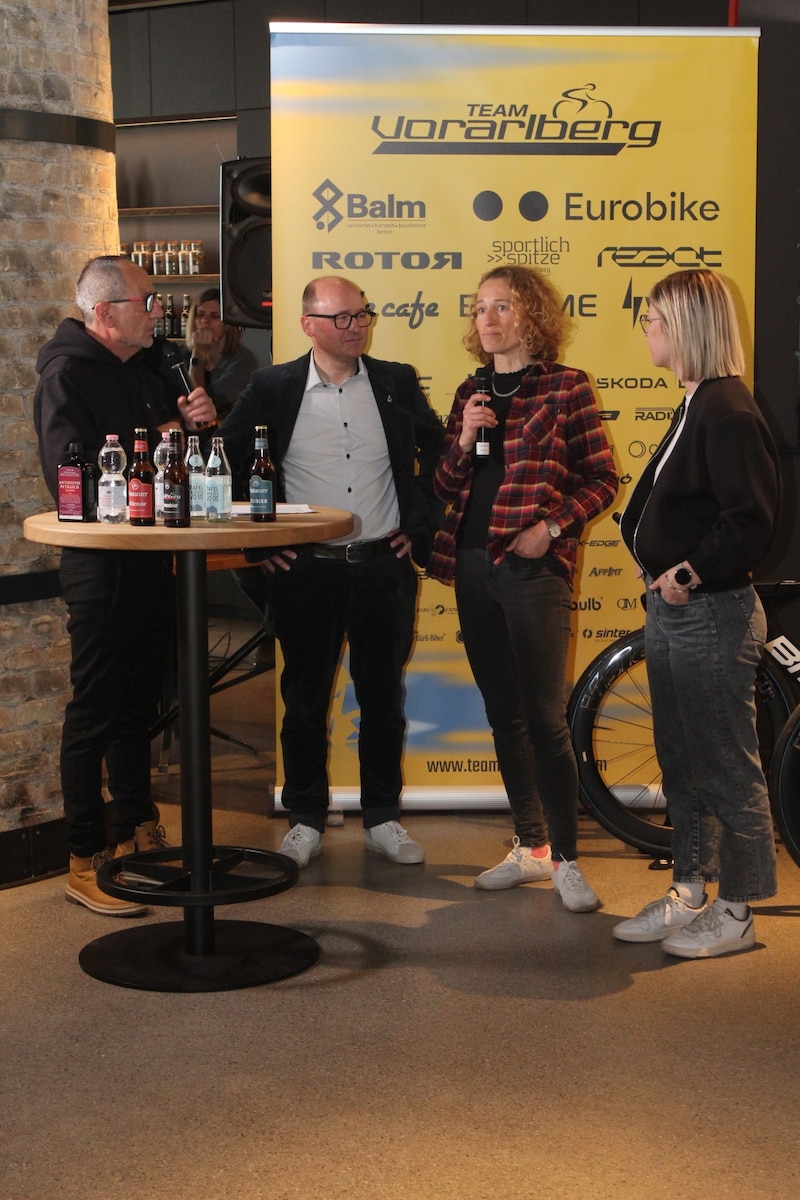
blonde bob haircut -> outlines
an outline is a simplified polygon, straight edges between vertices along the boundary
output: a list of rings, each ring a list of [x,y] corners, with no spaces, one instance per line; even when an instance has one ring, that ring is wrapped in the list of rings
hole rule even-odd
[[[721,276],[707,269],[674,272],[656,284],[648,298],[649,304],[656,309],[661,319],[670,367],[681,380],[698,382],[702,380],[741,375],[746,367],[731,291]]]
[[[533,268],[520,266],[499,266],[485,273],[480,280],[479,288],[490,279],[506,280],[511,293],[511,306],[515,321],[515,329],[523,346],[533,359],[557,360],[560,349],[572,330],[572,322],[564,312],[562,299],[550,281]],[[476,325],[477,292],[473,299],[469,330],[463,339],[463,344],[468,352],[483,365],[489,364],[492,356],[483,349]]]

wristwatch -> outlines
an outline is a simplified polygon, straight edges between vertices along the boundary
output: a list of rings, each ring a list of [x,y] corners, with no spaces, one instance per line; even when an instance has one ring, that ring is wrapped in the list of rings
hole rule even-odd
[[[682,587],[689,587],[694,577],[692,571],[688,568],[684,566],[679,566],[673,572],[675,583]]]
[[[555,539],[561,536],[562,530],[558,523],[554,520],[545,518],[545,521],[548,532],[551,539]]]

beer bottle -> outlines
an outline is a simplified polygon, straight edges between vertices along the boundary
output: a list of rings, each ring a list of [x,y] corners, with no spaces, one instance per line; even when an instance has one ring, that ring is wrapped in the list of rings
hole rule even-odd
[[[275,469],[269,455],[267,432],[266,426],[257,426],[256,430],[255,447],[249,473],[249,489],[251,520],[258,522],[272,522],[276,521],[275,496]]]
[[[179,326],[174,307],[173,294],[168,293],[166,306],[164,312],[165,337],[169,339],[177,336],[179,331]]]
[[[189,474],[183,458],[181,442],[181,431],[177,429],[170,429],[169,450],[164,470],[164,491],[163,502],[165,527],[182,528],[190,526],[190,497]]]
[[[130,524],[134,526],[155,526],[155,473],[149,459],[148,451],[147,430],[143,428],[135,428],[135,434],[133,462],[128,475],[128,500]]]
[[[190,310],[190,295],[187,293],[183,293],[183,305],[180,317],[180,337],[185,340],[187,332]]]

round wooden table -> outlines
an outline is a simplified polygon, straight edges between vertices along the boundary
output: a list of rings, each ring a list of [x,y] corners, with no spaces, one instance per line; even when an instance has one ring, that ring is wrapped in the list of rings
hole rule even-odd
[[[55,513],[40,514],[24,520],[24,538],[47,545],[87,549],[172,552],[176,557],[179,699],[181,714],[181,798],[182,846],[122,857],[104,865],[98,872],[98,885],[112,895],[154,905],[183,906],[183,921],[138,925],[100,937],[82,949],[79,959],[83,971],[97,979],[127,987],[172,992],[218,991],[257,985],[294,975],[314,964],[320,952],[315,940],[297,931],[259,922],[215,920],[214,907],[273,895],[292,886],[299,878],[296,863],[279,853],[213,844],[206,579],[206,553],[316,542],[345,536],[353,530],[353,516],[342,509],[318,508],[308,513],[280,514],[274,523],[256,523],[242,515],[225,522],[196,521],[187,529],[59,521]],[[123,880],[126,868],[134,864],[139,883]]]

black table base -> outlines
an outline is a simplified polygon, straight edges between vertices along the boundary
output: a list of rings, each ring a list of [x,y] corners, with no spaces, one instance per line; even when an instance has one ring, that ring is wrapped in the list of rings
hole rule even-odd
[[[270,983],[300,973],[315,964],[321,950],[314,939],[296,930],[259,922],[223,920],[214,922],[214,953],[195,955],[186,953],[184,922],[163,922],[119,930],[99,938],[85,946],[79,955],[79,963],[85,973],[101,981],[129,988],[167,992],[196,993],[238,989]]]
[[[182,846],[122,856],[104,864],[97,872],[98,887],[112,896],[151,905],[183,907],[183,922],[147,924],[112,932],[87,945],[79,955],[80,966],[89,976],[121,986],[157,991],[202,992],[242,988],[276,981],[308,969],[319,959],[319,947],[313,939],[293,929],[252,922],[215,920],[214,907],[269,897],[292,887],[298,881],[297,863],[281,853],[213,844],[205,551],[188,550],[177,553],[178,668],[179,700],[182,715],[181,776]]]

